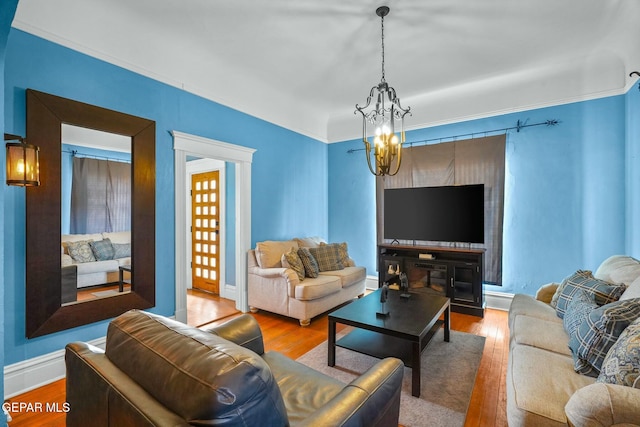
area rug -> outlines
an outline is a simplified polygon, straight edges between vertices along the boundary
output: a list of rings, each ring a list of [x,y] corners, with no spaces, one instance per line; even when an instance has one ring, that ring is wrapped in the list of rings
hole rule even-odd
[[[465,419],[485,341],[485,337],[451,330],[450,342],[443,342],[443,330],[440,329],[422,353],[421,366],[421,393],[419,398],[411,396],[411,369],[405,366],[401,397],[400,416],[399,423],[408,427],[426,426],[435,427],[459,427],[464,425]],[[336,367],[327,367],[327,340],[296,360],[339,381],[348,383],[374,365],[379,359],[342,348],[336,348]]]

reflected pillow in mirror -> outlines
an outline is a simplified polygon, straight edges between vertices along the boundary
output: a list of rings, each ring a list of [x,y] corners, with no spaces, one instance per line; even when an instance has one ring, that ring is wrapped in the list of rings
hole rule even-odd
[[[131,244],[129,243],[112,243],[112,248],[113,246],[114,252],[113,259],[125,258],[131,256]]]
[[[89,244],[95,257],[97,261],[112,260],[114,257],[114,249],[110,240],[108,238],[98,241],[93,241],[89,242]]]
[[[91,248],[89,244],[92,241],[77,241],[75,242],[68,242],[68,250],[69,254],[75,261],[80,263],[87,262],[91,262],[96,261],[95,257]]]

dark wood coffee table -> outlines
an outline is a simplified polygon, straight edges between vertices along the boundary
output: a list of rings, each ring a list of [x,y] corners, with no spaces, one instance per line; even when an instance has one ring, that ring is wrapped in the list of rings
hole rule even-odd
[[[421,353],[440,327],[444,324],[444,341],[450,342],[450,298],[431,295],[412,293],[410,299],[400,298],[400,292],[391,290],[388,293],[387,308],[390,314],[386,317],[379,317],[375,314],[381,310],[380,289],[329,314],[328,345],[328,366],[335,366],[335,350],[337,346],[379,358],[396,357],[402,360],[405,365],[412,368],[412,396],[420,397]],[[354,326],[354,330],[336,342],[336,323]],[[443,313],[445,320],[438,320]]]
[[[132,273],[132,267],[129,263],[129,265],[120,265],[119,268],[119,292],[123,292],[124,288],[124,284],[126,283],[130,284],[131,288],[131,291],[133,291],[133,284],[131,280],[125,280],[124,277],[124,272],[126,271],[130,273]]]

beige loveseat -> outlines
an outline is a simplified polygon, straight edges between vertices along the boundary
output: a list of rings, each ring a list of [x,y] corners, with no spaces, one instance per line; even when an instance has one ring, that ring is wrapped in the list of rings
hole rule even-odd
[[[576,365],[569,346],[570,336],[557,312],[558,295],[569,295],[559,286],[566,286],[567,280],[560,284],[555,283],[543,286],[534,297],[522,294],[514,295],[509,314],[510,344],[507,377],[507,419],[510,427],[525,426],[576,426],[591,427],[617,425],[640,425],[640,379],[635,373],[635,382],[628,386],[602,382],[603,373],[597,377],[576,373],[574,369]],[[640,262],[628,256],[612,256],[603,262],[592,276],[585,272],[585,276],[611,283],[627,285],[617,304],[627,301],[629,307],[640,303]],[[625,342],[617,346],[617,351],[628,351],[628,356],[635,361],[636,370],[640,361],[640,318],[629,325]],[[602,366],[605,373],[617,372],[618,364],[625,358],[609,350]],[[576,329],[585,328],[585,320],[581,320]],[[628,375],[625,380],[633,381],[634,376]],[[597,311],[586,311],[593,314]]]
[[[253,313],[260,309],[298,319],[302,326],[308,326],[312,318],[354,298],[362,296],[365,291],[366,269],[355,265],[354,261],[349,258],[345,243],[328,245],[321,238],[300,238],[284,241],[270,241],[258,242],[255,249],[248,252],[248,303]],[[310,277],[295,266],[289,265],[283,255],[297,253],[300,248],[307,254],[307,250],[312,253],[325,252],[319,255],[321,265],[323,260],[328,260],[330,266],[337,256],[341,259],[334,263],[337,269],[327,270],[320,267],[315,277]],[[336,256],[332,248],[340,252]],[[326,252],[331,252],[334,256],[328,256]]]
[[[63,268],[73,266],[77,268],[76,287],[80,288],[109,283],[119,282],[119,266],[131,264],[131,239],[129,230],[122,232],[108,232],[89,234],[69,234],[61,236],[61,262]],[[108,242],[113,251],[111,256],[99,256],[97,252],[99,245]],[[124,278],[129,279],[129,273],[125,272]]]
[[[82,341],[66,345],[66,397],[70,411],[66,415],[66,425],[72,427],[175,426],[351,426],[397,427],[404,367],[400,359],[390,358],[381,360],[347,385],[273,351],[264,351],[262,333],[256,320],[248,313],[220,325],[204,330],[196,329],[159,315],[133,310],[114,319],[108,327],[105,352]]]

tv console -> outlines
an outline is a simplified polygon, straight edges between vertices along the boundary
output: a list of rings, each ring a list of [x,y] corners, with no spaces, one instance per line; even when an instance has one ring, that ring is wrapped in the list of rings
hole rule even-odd
[[[386,283],[392,286],[400,283],[400,273],[406,273],[409,283],[409,291],[450,297],[452,311],[483,317],[485,305],[482,288],[483,279],[484,249],[474,249],[452,248],[433,246],[417,246],[390,244],[379,244],[378,249],[378,270],[380,287]],[[425,258],[426,253],[433,258]]]

